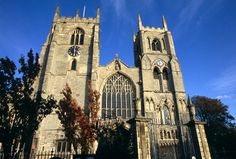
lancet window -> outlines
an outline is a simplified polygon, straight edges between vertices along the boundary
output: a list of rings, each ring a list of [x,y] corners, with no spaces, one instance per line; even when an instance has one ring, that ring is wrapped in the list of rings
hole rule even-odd
[[[71,70],[76,70],[77,64],[77,60],[75,59],[74,58],[71,64]]]
[[[167,106],[164,106],[162,112],[163,110],[163,124],[167,125],[171,125],[171,117],[170,112]]]
[[[155,67],[153,72],[153,76],[155,80],[157,86],[159,90],[163,90],[161,89],[162,85],[161,73],[160,70],[156,67]]]
[[[161,45],[160,41],[156,38],[152,41],[152,50],[155,51],[161,51]]]
[[[109,118],[107,119],[112,119],[120,117],[120,118],[127,119],[131,118],[135,116],[135,107],[133,101],[136,98],[135,89],[130,79],[119,73],[117,73],[115,74],[109,78],[104,86],[102,94],[102,118],[104,119]]]
[[[168,72],[166,68],[164,68],[163,71],[162,75],[163,73],[163,86],[165,91],[170,91],[170,82]]]
[[[76,28],[76,29],[72,35],[71,38],[71,45],[83,45],[84,43],[84,31],[81,29],[80,28]]]

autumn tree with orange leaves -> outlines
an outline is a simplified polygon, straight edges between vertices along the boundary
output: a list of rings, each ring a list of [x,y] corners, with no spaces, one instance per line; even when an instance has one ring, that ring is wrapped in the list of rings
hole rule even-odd
[[[100,93],[97,91],[92,89],[92,85],[90,80],[88,83],[88,104],[89,112],[85,113],[84,109],[77,103],[76,99],[72,97],[72,92],[68,84],[67,83],[65,87],[61,93],[65,96],[59,102],[57,113],[62,125],[68,142],[72,144],[74,150],[78,155],[78,148],[80,145],[81,149],[81,154],[88,154],[90,150],[97,138],[98,131],[96,127],[96,126],[98,119],[99,103]]]

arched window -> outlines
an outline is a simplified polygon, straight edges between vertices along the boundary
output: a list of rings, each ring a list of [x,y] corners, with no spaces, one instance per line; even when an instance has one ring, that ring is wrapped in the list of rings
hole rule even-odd
[[[80,45],[83,45],[84,41],[84,34],[81,34],[80,39]]]
[[[75,35],[73,33],[71,37],[71,43],[70,41],[71,45],[75,45],[74,44]]]
[[[168,80],[168,73],[166,67],[163,71],[163,80]]]
[[[84,43],[84,31],[81,29],[80,28],[76,28],[76,29],[72,35],[71,38],[71,45],[83,45]]]
[[[135,107],[133,102],[133,98],[134,100],[136,96],[135,91],[135,89],[132,83],[128,78],[123,75],[119,73],[117,73],[108,78],[106,83],[104,86],[102,94],[102,119],[106,118],[113,119],[119,117],[124,118],[122,119],[127,119],[131,118],[135,116]]]
[[[156,67],[155,66],[153,74],[154,78],[155,79],[159,79],[160,77],[160,72],[158,68]]]
[[[153,73],[153,77],[155,80],[155,84],[156,84],[158,88],[156,89],[162,90],[161,86],[162,88],[161,74],[160,70],[156,67],[155,66]]]
[[[154,39],[152,42],[152,50],[155,51],[161,51],[161,45],[159,40],[158,39]]]
[[[76,58],[75,60],[74,58],[71,64],[71,70],[76,70],[77,64]]]
[[[164,121],[163,119],[163,124],[167,125],[171,125],[171,119],[169,110],[167,106],[164,106],[163,109],[163,117]]]
[[[166,68],[164,68],[162,73],[163,77],[163,86],[165,91],[170,91],[170,82],[168,72]]]

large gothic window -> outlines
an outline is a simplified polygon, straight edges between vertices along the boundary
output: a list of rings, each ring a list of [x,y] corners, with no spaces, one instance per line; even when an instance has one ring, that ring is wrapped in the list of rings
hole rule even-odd
[[[166,105],[165,107],[164,105],[163,110],[163,117],[164,121],[163,119],[163,124],[167,125],[171,125],[171,118],[169,110]]]
[[[102,119],[106,118],[113,119],[119,117],[124,118],[122,119],[127,119],[131,118],[135,116],[135,107],[133,102],[133,98],[134,100],[136,96],[135,91],[135,89],[133,85],[129,79],[123,75],[119,73],[115,74],[109,78],[104,86],[102,94]]]
[[[72,35],[71,38],[71,45],[83,45],[84,43],[84,31],[81,29],[80,28],[76,28],[76,29]]]
[[[161,51],[161,45],[159,40],[158,39],[154,39],[152,42],[152,50],[155,51]]]

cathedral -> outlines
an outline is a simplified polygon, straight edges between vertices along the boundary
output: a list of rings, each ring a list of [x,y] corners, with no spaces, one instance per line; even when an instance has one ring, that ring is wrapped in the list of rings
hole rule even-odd
[[[99,62],[100,58],[100,11],[98,8],[96,17],[80,17],[78,11],[75,17],[65,17],[59,15],[59,7],[57,7],[54,16],[52,25],[46,41],[42,47],[40,57],[41,71],[36,83],[37,90],[42,91],[44,96],[53,95],[59,101],[62,97],[61,92],[67,82],[72,89],[73,93],[79,104],[83,106],[87,104],[88,81],[92,80],[92,87],[101,93],[99,115],[102,120],[111,120],[119,118],[128,122],[134,133],[133,138],[135,153],[137,159],[188,159],[192,158],[203,159],[210,159],[211,157],[204,129],[204,123],[196,120],[194,107],[191,102],[190,98],[187,99],[183,81],[179,62],[175,51],[173,39],[171,33],[168,29],[166,21],[164,17],[162,18],[163,26],[159,28],[144,26],[140,16],[138,18],[138,31],[133,35],[134,60],[135,66],[130,67],[120,60],[117,55],[108,65],[101,66]],[[71,148],[67,143],[58,118],[56,113],[52,113],[43,120],[38,131],[35,136],[34,143],[32,149],[36,151],[47,150],[54,150],[58,152],[65,152]]]

